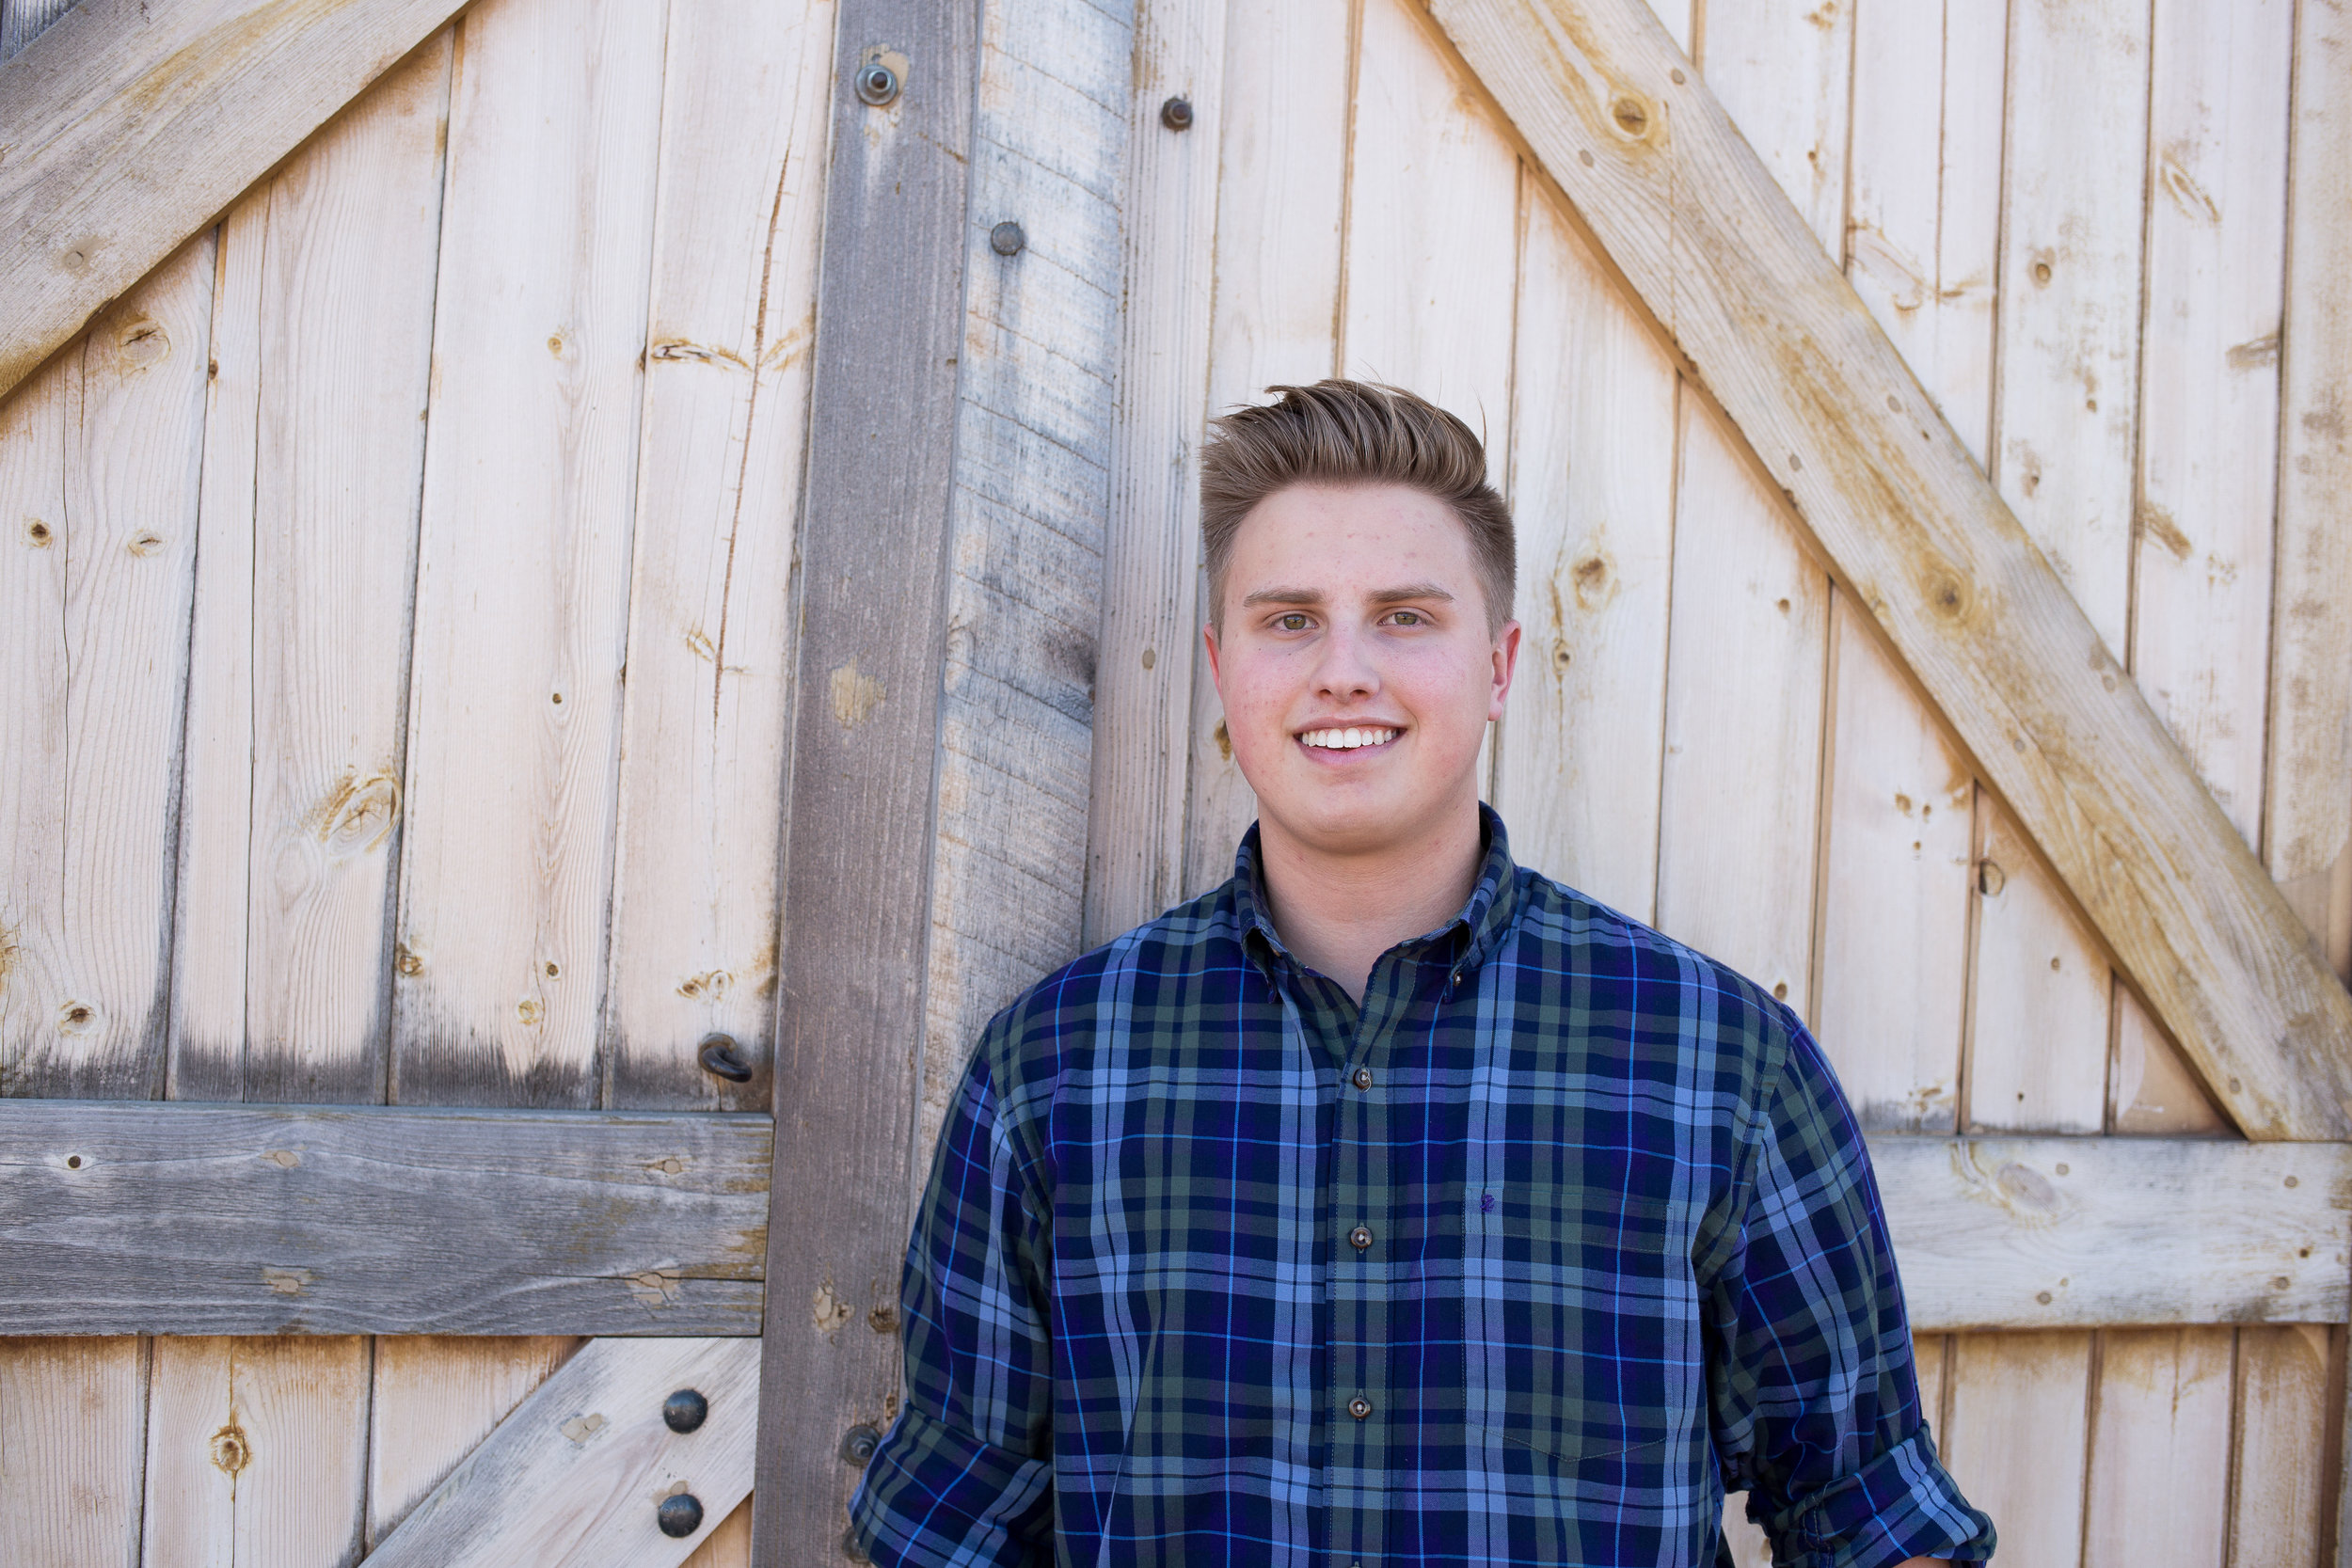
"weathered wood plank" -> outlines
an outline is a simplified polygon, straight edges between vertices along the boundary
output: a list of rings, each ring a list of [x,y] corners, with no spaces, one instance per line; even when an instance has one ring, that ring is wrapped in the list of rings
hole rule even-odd
[[[2262,1145],[2209,1139],[2098,1138],[1936,1138],[1877,1135],[1869,1146],[1899,1258],[1913,1324],[1921,1332],[1964,1329],[2271,1322],[2344,1322],[2352,1313],[2346,1215],[2352,1212],[2352,1145]]]
[[[749,1107],[768,1104],[779,939],[779,882],[791,694],[790,573],[804,451],[834,44],[834,5],[737,2],[669,7],[662,143],[640,457],[603,1053],[614,1107]],[[755,1077],[739,1087],[703,1070],[696,1048],[713,1031],[733,1036]]]
[[[1867,311],[1641,0],[1435,0],[1434,12],[1782,485],[1857,602],[1870,611],[2082,904],[2105,940],[2250,1137],[2338,1137],[2352,1130],[2352,1001],[2315,954],[2296,917],[2059,579],[1939,415]]]
[[[0,274],[11,281],[0,302],[0,393],[15,386],[378,76],[449,19],[460,0],[391,0],[318,8],[249,0],[195,0],[157,7],[136,0],[84,0],[0,69]]]
[[[1226,66],[1227,0],[1143,0],[1136,9],[1126,168],[1120,213],[1123,233],[1122,329],[1117,356],[1118,412],[1112,434],[1110,510],[1103,569],[1103,624],[1097,657],[1084,941],[1102,942],[1158,914],[1183,895],[1190,722],[1200,622],[1198,454],[1205,432],[1216,253],[1222,84]],[[1181,98],[1192,112],[1188,129],[1170,129],[1161,119],[1162,106]]]
[[[378,1544],[367,1560],[373,1568],[598,1568],[621,1562],[635,1568],[666,1568],[683,1561],[721,1527],[751,1489],[761,1344],[751,1338],[594,1340],[549,1377]],[[697,1431],[675,1433],[663,1422],[662,1402],[682,1387],[704,1394],[709,1414]],[[667,1537],[656,1524],[661,1500],[687,1492],[703,1505],[701,1527],[684,1537]]]
[[[769,1121],[766,1117],[242,1107],[9,1100],[0,1111],[0,1333],[599,1333],[603,1334],[753,1333],[759,1323]]]
[[[538,1386],[577,1352],[584,1341],[566,1337],[385,1336],[374,1340],[368,1467],[366,1541],[371,1551]]]
[[[11,58],[71,8],[75,0],[0,0],[0,61]]]
[[[2040,1568],[2069,1568],[2081,1562],[2094,1336],[2089,1331],[1958,1336],[1948,1370],[1947,1417],[1939,1443],[1941,1457],[1972,1504],[1993,1516],[1999,1533],[1999,1552]]]
[[[2188,1568],[2222,1568],[2229,1513],[2234,1334],[2227,1327],[2116,1330],[2102,1335],[2086,1482],[2085,1568],[2140,1568],[2159,1562]]]
[[[1964,1107],[1965,1130],[2090,1133],[2105,1128],[2113,977],[2104,956],[2010,814],[1989,795],[1979,795],[1976,834],[1974,963]]]
[[[2233,1514],[2226,1559],[2227,1568],[2256,1568],[2256,1564],[2323,1562],[2328,1425],[2334,1417],[2329,1399],[2329,1331],[2314,1324],[2242,1328],[2238,1333],[2234,1451],[2229,1456]]]
[[[17,1568],[135,1568],[138,1559],[142,1452],[148,1399],[148,1345],[135,1338],[0,1338],[0,1560]]]
[[[898,1338],[864,1322],[891,1325],[905,1234],[924,1010],[940,672],[943,657],[957,365],[965,339],[966,178],[971,144],[975,8],[894,0],[842,0],[837,25],[798,602],[799,644],[785,884],[786,947],[773,1065],[778,1151],[769,1246],[778,1307],[766,1323],[754,1538],[760,1561],[819,1561],[836,1552],[851,1478],[836,1449],[848,1425],[882,1418],[898,1385]],[[867,61],[889,63],[903,87],[887,106],[867,107],[850,87],[851,73]]]

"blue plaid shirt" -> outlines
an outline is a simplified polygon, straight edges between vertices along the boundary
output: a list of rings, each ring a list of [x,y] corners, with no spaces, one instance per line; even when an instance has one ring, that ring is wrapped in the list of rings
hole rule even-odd
[[[1288,954],[1265,913],[1252,829],[1229,882],[1043,979],[986,1029],[942,1137],[904,1275],[906,1402],[852,1499],[853,1535],[877,1564],[1235,1563],[1296,1568],[1406,1563],[1704,1565],[1717,1560],[1724,1490],[1743,1490],[1785,1564],[1874,1568],[1914,1556],[1985,1560],[1994,1534],[1939,1465],[1921,1415],[1896,1266],[1863,1142],[1820,1051],[1789,1009],[1720,964],[1514,863],[1492,813],[1477,888],[1455,920],[1379,958],[1360,1003]]]

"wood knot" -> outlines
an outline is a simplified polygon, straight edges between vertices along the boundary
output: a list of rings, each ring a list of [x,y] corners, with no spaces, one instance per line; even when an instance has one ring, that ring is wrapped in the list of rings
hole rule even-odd
[[[1649,106],[1636,96],[1629,94],[1618,97],[1611,105],[1612,119],[1628,137],[1638,139],[1647,135],[1652,118]]]
[[[98,1011],[91,1005],[78,1001],[69,1000],[60,1006],[58,1014],[58,1026],[61,1032],[69,1034],[84,1034],[94,1028],[99,1021]]]
[[[46,547],[53,542],[54,532],[46,522],[38,518],[27,518],[25,531],[27,542],[36,547]]]
[[[151,318],[141,314],[126,320],[118,327],[116,337],[119,358],[125,369],[144,370],[167,358],[170,350],[169,339],[160,324]]]
[[[215,1466],[233,1478],[248,1465],[251,1458],[249,1440],[240,1426],[232,1422],[218,1429],[213,1435],[208,1446],[210,1461]]]

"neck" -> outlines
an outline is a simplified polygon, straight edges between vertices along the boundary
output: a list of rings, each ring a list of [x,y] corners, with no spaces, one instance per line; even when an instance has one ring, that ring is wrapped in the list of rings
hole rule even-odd
[[[1484,851],[1474,795],[1461,809],[1441,813],[1426,831],[1375,849],[1340,853],[1311,845],[1264,816],[1260,821],[1260,863],[1272,920],[1284,943],[1296,958],[1340,984],[1360,1004],[1374,962],[1391,947],[1432,930],[1460,911],[1475,884]]]

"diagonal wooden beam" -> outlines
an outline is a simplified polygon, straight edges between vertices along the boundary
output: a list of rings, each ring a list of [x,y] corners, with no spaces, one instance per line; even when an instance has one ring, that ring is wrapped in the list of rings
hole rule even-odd
[[[5,394],[120,294],[218,214],[382,73],[460,9],[464,0],[84,0],[0,69],[0,394]]]
[[[2249,1138],[2316,1140],[2352,1135],[2352,1006],[2287,904],[2121,666],[1645,0],[1427,0],[1430,11],[1792,501],[1840,580],[1872,615],[2078,899],[2119,961]]]

